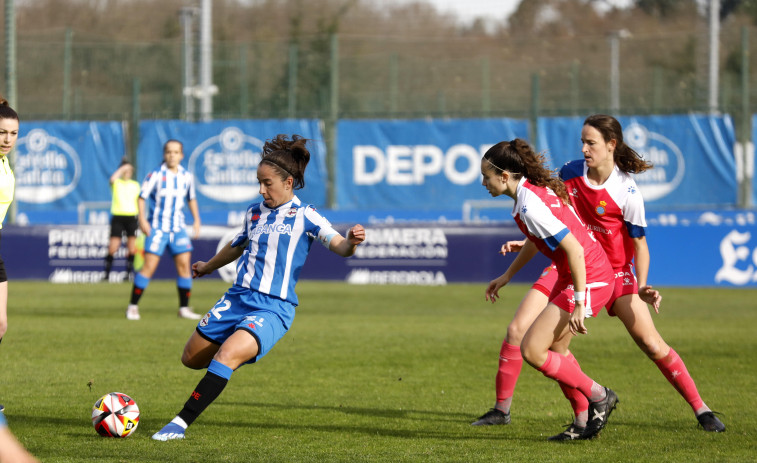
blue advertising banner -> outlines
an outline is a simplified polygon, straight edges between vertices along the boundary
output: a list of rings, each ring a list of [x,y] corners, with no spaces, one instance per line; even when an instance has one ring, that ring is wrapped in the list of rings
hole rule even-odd
[[[648,216],[647,240],[651,256],[651,262],[648,282],[653,285],[688,286],[757,287],[757,212],[753,211],[731,212],[705,211],[685,213],[662,213]],[[696,243],[696,252],[692,252],[692,243]]]
[[[19,223],[39,222],[44,223],[67,221],[74,224],[77,220],[77,209],[80,204],[88,202],[110,202],[111,196],[108,178],[118,166],[125,153],[123,125],[119,122],[23,122],[20,128],[20,135],[16,145],[16,158],[13,167],[16,180],[15,197],[17,208],[17,219]]]
[[[524,120],[498,119],[461,119],[457,120],[405,120],[339,121],[337,125],[338,163],[335,182],[338,209],[383,209],[460,210],[464,201],[491,198],[481,184],[480,161],[487,148],[503,140],[528,137],[528,122]]]
[[[291,135],[296,134],[311,140],[308,144],[311,156],[305,175],[306,188],[296,192],[302,201],[321,207],[326,204],[326,171],[324,138],[319,120],[288,119],[284,120],[230,120],[207,122],[189,122],[174,120],[144,121],[140,123],[140,140],[137,153],[138,157],[137,180],[142,181],[148,173],[158,168],[163,159],[162,148],[169,139],[176,139],[183,143],[185,156],[181,164],[194,174],[198,203],[201,214],[211,211],[244,211],[248,205],[261,199],[257,179],[257,166],[260,161],[262,148],[265,142],[279,134]]]
[[[736,135],[729,115],[717,116],[690,114],[667,116],[619,117],[624,133],[624,141],[633,149],[654,165],[653,169],[635,176],[648,208],[652,209],[694,206],[702,207],[723,206],[734,206],[737,202],[737,188],[736,166],[733,151]],[[553,167],[558,168],[566,162],[582,157],[580,135],[584,118],[543,118],[538,121],[539,138],[536,149],[546,151]]]

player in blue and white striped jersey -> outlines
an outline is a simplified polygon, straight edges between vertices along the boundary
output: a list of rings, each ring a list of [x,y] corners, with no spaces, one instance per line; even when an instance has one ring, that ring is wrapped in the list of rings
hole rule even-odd
[[[135,276],[129,305],[126,312],[126,319],[139,321],[140,317],[137,304],[159,264],[161,257],[167,246],[172,254],[177,271],[177,285],[179,296],[179,305],[178,316],[182,318],[200,319],[201,315],[195,313],[188,307],[192,283],[190,263],[192,247],[191,239],[186,232],[183,207],[188,206],[193,217],[193,238],[198,237],[200,229],[200,218],[195,193],[193,175],[182,167],[180,163],[184,156],[182,143],[176,140],[168,140],[164,146],[164,162],[159,169],[150,173],[143,182],[138,202],[140,230],[146,235],[144,246],[144,263],[141,269]]]
[[[181,362],[191,369],[208,369],[177,416],[151,438],[163,441],[184,438],[185,430],[223,390],[235,369],[246,363],[254,363],[268,353],[290,328],[298,302],[295,286],[313,241],[318,240],[331,251],[344,257],[353,255],[357,246],[365,240],[365,230],[359,223],[348,230],[346,238],[341,235],[311,205],[303,204],[293,191],[304,186],[304,173],[310,157],[305,138],[295,135],[290,139],[282,134],[265,143],[257,172],[263,202],[253,204],[248,208],[242,230],[210,260],[195,262],[192,267],[194,277],[202,277],[237,259],[237,277],[234,284],[202,319],[186,344]]]

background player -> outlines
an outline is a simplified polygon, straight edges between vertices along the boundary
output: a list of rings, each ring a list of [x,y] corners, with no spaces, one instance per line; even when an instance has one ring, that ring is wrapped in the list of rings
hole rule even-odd
[[[235,369],[246,363],[253,363],[261,359],[289,330],[299,301],[295,292],[297,279],[313,241],[317,239],[335,253],[346,258],[354,253],[357,245],[365,239],[365,231],[361,225],[354,225],[343,238],[311,205],[303,204],[293,191],[305,186],[304,175],[310,156],[305,139],[297,135],[289,139],[282,134],[265,143],[257,173],[263,202],[253,204],[248,208],[241,231],[210,260],[195,262],[192,267],[194,277],[201,277],[238,259],[238,274],[233,285],[202,319],[186,344],[181,362],[191,369],[208,369],[177,416],[151,438],[162,441],[184,438],[186,429],[222,392]]]
[[[192,247],[191,240],[186,231],[183,208],[187,205],[193,217],[193,237],[198,238],[200,230],[200,217],[195,194],[193,175],[182,167],[180,163],[184,156],[182,143],[176,140],[168,140],[163,147],[164,162],[159,169],[149,174],[143,183],[138,203],[140,229],[146,235],[144,264],[141,269],[135,276],[130,301],[126,311],[126,318],[130,320],[140,320],[140,315],[137,305],[159,263],[163,253],[167,247],[173,256],[177,272],[177,285],[179,296],[179,318],[200,319],[201,315],[195,313],[188,307],[192,284],[190,262]],[[147,210],[149,198],[151,207]]]
[[[662,297],[648,283],[650,256],[645,234],[645,212],[643,198],[631,174],[643,172],[653,167],[624,142],[621,124],[613,116],[597,114],[585,118],[581,136],[584,159],[571,162],[562,167],[560,175],[565,182],[577,211],[607,253],[615,274],[615,289],[608,312],[618,317],[641,350],[650,358],[674,387],[690,405],[700,425],[707,431],[722,432],[726,428],[702,400],[695,384],[682,359],[664,340],[656,329],[646,303],[650,304],[658,311]]]
[[[584,159],[565,164],[560,174],[566,182],[574,205],[607,253],[615,272],[615,288],[608,312],[619,317],[637,344],[659,368],[663,374],[692,407],[700,425],[705,431],[722,432],[726,427],[703,402],[684,363],[657,331],[645,303],[651,304],[658,311],[662,298],[647,282],[650,259],[645,234],[646,225],[643,199],[631,174],[645,171],[652,167],[624,143],[620,123],[609,115],[592,115],[585,120],[582,135]],[[506,424],[510,421],[509,408],[515,383],[519,375],[521,359],[505,347],[519,332],[546,297],[546,290],[554,284],[554,274],[545,274],[535,283],[518,309],[503,344],[496,384],[497,400],[495,407],[477,420],[473,425]],[[555,440],[568,440],[577,438],[585,427],[588,415],[588,405],[581,395],[561,385],[564,393],[573,407],[575,418],[565,431],[549,438]],[[524,243],[514,241],[502,246],[509,252],[517,252]],[[569,358],[575,362],[575,358],[569,353]]]
[[[105,271],[104,280],[108,281],[112,267],[114,256],[122,244],[124,236],[126,237],[127,252],[126,267],[127,277],[131,280],[133,276],[133,267],[136,250],[136,234],[138,226],[138,200],[140,193],[140,184],[133,179],[134,167],[125,159],[109,179],[112,195],[110,236],[108,254],[105,259]]]

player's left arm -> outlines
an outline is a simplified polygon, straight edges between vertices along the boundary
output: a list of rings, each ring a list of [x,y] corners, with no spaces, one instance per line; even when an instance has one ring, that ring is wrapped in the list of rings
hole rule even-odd
[[[567,258],[573,282],[574,291],[585,294],[586,288],[586,268],[584,251],[583,247],[575,236],[570,232],[559,242],[559,248],[563,250]],[[575,299],[574,304],[574,310],[571,315],[569,323],[569,328],[572,334],[587,334],[587,329],[584,323],[585,313],[586,315],[585,299]]]
[[[196,199],[190,199],[187,204],[193,217],[193,240],[199,237],[201,225],[199,210],[198,205]]]
[[[329,250],[343,257],[348,257],[354,254],[357,246],[365,240],[365,230],[362,225],[358,224],[348,229],[346,238],[339,234],[334,235],[331,239],[328,246]]]
[[[639,296],[645,302],[653,306],[654,310],[659,313],[659,309],[662,298],[658,291],[653,289],[648,283],[648,275],[650,263],[650,255],[645,235],[632,238],[634,247],[634,264],[639,290]]]

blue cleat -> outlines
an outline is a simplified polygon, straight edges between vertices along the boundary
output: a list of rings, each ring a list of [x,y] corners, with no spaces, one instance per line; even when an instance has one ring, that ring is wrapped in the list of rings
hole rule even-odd
[[[164,441],[180,439],[185,439],[185,429],[178,425],[174,423],[169,423],[156,433],[152,437],[153,440]]]

